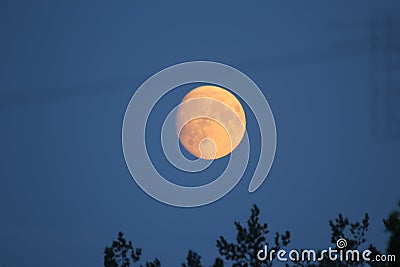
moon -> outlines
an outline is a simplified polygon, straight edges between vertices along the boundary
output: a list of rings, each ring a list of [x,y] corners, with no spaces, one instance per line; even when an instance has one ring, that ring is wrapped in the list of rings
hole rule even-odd
[[[242,105],[234,95],[227,90],[217,86],[206,85],[198,87],[190,91],[182,100],[177,111],[176,124],[176,130],[180,141],[186,150],[196,157],[208,160],[212,160],[224,157],[232,152],[240,143],[244,135],[246,128],[246,120],[244,111]]]

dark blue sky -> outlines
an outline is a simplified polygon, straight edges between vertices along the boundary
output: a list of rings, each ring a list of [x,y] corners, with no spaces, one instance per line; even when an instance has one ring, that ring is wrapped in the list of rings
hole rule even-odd
[[[328,221],[340,212],[355,220],[360,220],[366,211],[372,216],[368,239],[384,250],[387,237],[381,221],[395,206],[399,198],[400,140],[387,132],[400,130],[388,122],[388,102],[381,101],[390,75],[372,64],[374,58],[396,57],[380,49],[373,50],[369,41],[371,31],[377,34],[377,43],[388,33],[400,37],[396,27],[368,27],[369,18],[381,19],[383,12],[396,10],[400,5],[394,1],[306,1],[243,1],[237,4],[230,1],[165,2],[104,1],[88,2],[74,1],[1,1],[0,13],[0,266],[102,266],[103,248],[112,241],[120,229],[138,246],[143,247],[145,260],[159,257],[164,266],[178,266],[184,259],[188,249],[194,249],[202,255],[206,264],[211,263],[217,253],[214,242],[221,235],[233,238],[234,220],[246,220],[253,202],[260,206],[262,219],[268,222],[272,232],[291,230],[293,235],[291,247],[324,248],[329,245],[330,236]],[[146,79],[158,71],[171,65],[192,60],[208,60],[222,62],[243,71],[258,84],[268,100],[276,120],[278,142],[275,161],[266,182],[253,195],[246,192],[251,176],[245,176],[234,190],[219,201],[203,207],[188,209],[167,206],[147,196],[133,181],[124,162],[121,144],[121,127],[126,106],[137,87]],[[168,104],[177,103],[190,87],[170,93]],[[163,171],[164,159],[156,154],[152,157]],[[185,183],[186,175],[181,174],[170,178]],[[162,113],[168,105],[161,102],[157,109]],[[249,132],[257,133],[255,124],[250,123]],[[389,103],[400,105],[398,98]]]

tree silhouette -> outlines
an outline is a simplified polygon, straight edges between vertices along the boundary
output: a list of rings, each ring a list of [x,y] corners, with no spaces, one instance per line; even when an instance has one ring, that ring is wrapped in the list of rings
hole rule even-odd
[[[384,225],[385,225],[387,231],[391,234],[388,245],[387,252],[388,255],[395,255],[396,259],[400,259],[400,210],[396,210],[391,213],[387,219],[383,220]],[[395,263],[389,263],[388,266],[392,267],[399,266],[398,263],[394,262]],[[400,202],[399,200],[398,207],[399,209],[400,207]]]
[[[201,256],[195,252],[191,250],[190,249],[186,258],[187,262],[182,264],[182,267],[203,267],[203,265],[201,263]]]
[[[256,204],[252,206],[250,218],[247,221],[247,225],[243,226],[238,222],[234,223],[236,230],[236,238],[235,242],[229,242],[222,236],[217,240],[216,245],[221,258],[216,258],[212,267],[224,267],[225,261],[229,266],[238,267],[271,267],[275,259],[276,253],[272,255],[272,259],[267,258],[266,262],[257,260],[257,254],[266,244],[270,252],[273,250],[278,251],[287,246],[290,242],[290,232],[286,230],[285,234],[275,233],[271,247],[266,237],[269,232],[268,227],[266,223],[260,223],[259,217],[260,211]],[[372,254],[368,256],[373,259],[378,255],[382,255],[372,243],[367,246],[367,240],[366,236],[369,226],[369,215],[366,213],[360,222],[352,222],[341,214],[333,220],[328,221],[331,232],[330,247],[342,251],[344,256],[348,250],[357,250],[361,252],[365,249],[371,250]],[[321,262],[301,261],[293,262],[295,267],[343,267],[347,266],[356,267],[362,266],[383,267],[399,267],[400,253],[400,211],[399,209],[392,212],[383,222],[390,235],[387,251],[387,255],[395,255],[397,261],[393,262],[383,262],[365,261],[361,254],[358,261],[346,261],[339,258],[333,261],[325,254]],[[141,254],[141,249],[133,247],[132,242],[125,239],[121,231],[116,239],[110,247],[106,247],[104,251],[104,267],[128,267],[139,262]],[[189,249],[185,262],[181,267],[203,267],[201,260],[201,255]],[[157,258],[152,262],[146,262],[145,267],[158,267],[162,265]],[[340,239],[344,239],[348,242],[345,247],[338,249],[336,242]],[[316,252],[316,258],[320,258],[321,251]],[[299,250],[301,255],[303,250]],[[286,264],[287,267],[291,265]]]
[[[201,256],[197,253],[191,250],[190,249],[186,258],[186,263],[184,263],[183,262],[182,267],[203,267],[202,263],[201,262]],[[210,267],[224,267],[224,263],[222,259],[218,258],[216,258],[214,264]]]
[[[212,267],[224,267],[224,263],[222,259],[218,258],[216,258],[214,264],[213,263]]]
[[[362,248],[366,242],[366,235],[369,225],[369,216],[366,212],[362,221],[360,222],[352,222],[341,214],[340,213],[334,221],[330,219],[329,224],[331,231],[331,247],[335,249],[340,253],[341,250],[344,256],[346,255],[346,251],[353,250],[363,251],[361,250],[368,249],[373,253],[368,257],[373,258],[380,253],[371,243],[368,247]],[[358,260],[350,261],[349,260],[345,261],[345,256],[342,261],[339,257],[333,261],[325,254],[324,255],[323,260],[316,264],[310,264],[309,261],[299,262],[293,266],[307,266],[311,267],[315,266],[324,267],[328,267],[332,266],[339,267],[343,267],[350,266],[354,267],[370,265],[371,266],[383,266],[382,263],[370,262],[365,261],[361,255]],[[345,239],[347,243],[343,248],[339,248],[336,243],[339,239]],[[318,252],[318,259],[321,255],[321,251]]]
[[[247,227],[243,227],[239,222],[234,222],[237,232],[235,243],[229,243],[222,235],[217,242],[217,247],[221,256],[225,258],[226,261],[232,262],[232,266],[237,267],[241,266],[243,267],[252,266],[257,267],[268,266],[272,266],[273,259],[262,262],[257,259],[257,252],[265,247],[264,245],[270,246],[265,237],[269,232],[268,227],[266,223],[262,224],[259,221],[259,215],[260,211],[255,204],[251,210],[251,215],[247,222]],[[283,247],[288,245],[290,241],[290,232],[286,231],[283,235],[276,232],[274,239],[274,246],[270,248],[277,251]]]
[[[132,264],[138,262],[140,258],[142,251],[140,248],[134,248],[131,241],[127,241],[124,237],[123,233],[119,232],[116,240],[111,243],[113,244],[109,247],[106,247],[104,251],[104,267],[128,267]],[[162,266],[160,262],[157,258],[152,262],[146,262],[145,267],[157,267]]]

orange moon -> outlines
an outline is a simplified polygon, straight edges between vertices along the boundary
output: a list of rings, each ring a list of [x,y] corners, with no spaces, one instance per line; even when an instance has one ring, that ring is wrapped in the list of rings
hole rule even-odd
[[[222,88],[215,86],[200,86],[189,92],[182,100],[177,112],[176,125],[177,134],[182,145],[193,155],[199,158],[210,160],[221,158],[229,154],[238,146],[244,135],[246,127],[246,120],[244,111],[242,106],[236,97],[228,91]]]

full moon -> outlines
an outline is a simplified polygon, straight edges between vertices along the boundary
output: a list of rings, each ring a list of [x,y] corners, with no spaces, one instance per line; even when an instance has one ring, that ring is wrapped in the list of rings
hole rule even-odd
[[[216,86],[200,86],[189,92],[182,100],[177,112],[176,125],[177,134],[182,145],[193,155],[199,158],[210,160],[221,158],[229,154],[238,146],[244,135],[246,127],[246,120],[244,111],[242,106],[236,97],[227,90]]]

